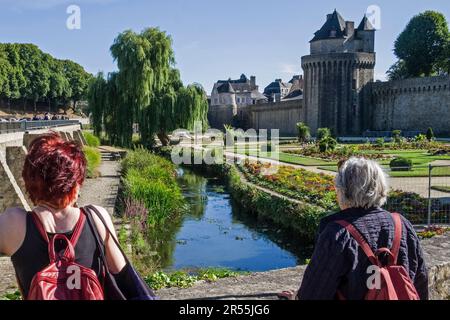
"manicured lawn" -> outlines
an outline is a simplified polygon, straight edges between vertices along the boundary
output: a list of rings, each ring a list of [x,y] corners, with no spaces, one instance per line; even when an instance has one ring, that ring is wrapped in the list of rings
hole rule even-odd
[[[309,157],[300,156],[298,155],[281,152],[275,153],[277,152],[263,152],[256,149],[244,150],[246,149],[238,149],[234,151],[239,154],[244,154],[248,156],[257,156],[261,158],[271,159],[278,160],[282,162],[300,165],[307,166],[333,165],[337,162],[323,160],[321,159],[317,159]],[[229,150],[232,151],[232,149]]]
[[[388,174],[392,177],[428,177],[429,173],[429,166],[414,166],[411,171],[390,171],[388,165],[382,165],[383,168],[386,169]],[[450,167],[445,167],[441,168],[432,170],[432,176],[436,177],[441,176],[450,176]],[[320,166],[317,168],[324,170],[335,172],[337,172],[337,166]]]
[[[450,186],[432,186],[431,189],[438,191],[450,193]]]

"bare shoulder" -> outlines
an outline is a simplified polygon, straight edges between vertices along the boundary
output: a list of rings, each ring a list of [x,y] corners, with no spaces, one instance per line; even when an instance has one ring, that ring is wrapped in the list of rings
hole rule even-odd
[[[115,232],[113,224],[111,217],[109,213],[105,208],[101,207],[102,206],[93,205],[97,210],[100,214],[106,223],[108,228],[112,231],[114,235]],[[97,227],[97,229],[104,240],[107,236],[107,233],[104,224],[96,214],[93,214],[93,218]]]
[[[14,208],[9,208],[4,211],[4,212],[0,214],[0,228],[5,228],[6,226],[6,229],[14,230],[13,226],[14,227],[17,227],[22,224],[24,225],[24,223],[26,219],[27,211],[22,208],[16,207],[12,207]]]
[[[27,211],[21,208],[9,208],[4,212],[0,214],[0,251],[5,254],[12,255],[21,245],[24,239],[26,230],[26,219]]]

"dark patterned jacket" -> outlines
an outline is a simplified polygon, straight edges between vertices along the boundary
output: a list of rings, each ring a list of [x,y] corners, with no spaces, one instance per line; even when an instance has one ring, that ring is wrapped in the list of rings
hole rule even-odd
[[[321,220],[318,238],[313,255],[304,275],[297,298],[303,300],[320,300],[335,299],[338,288],[346,299],[355,300],[363,299],[368,289],[366,283],[369,276],[367,269],[371,264],[366,256],[357,243],[344,227],[334,222],[342,219],[352,223],[363,236],[374,252],[379,248],[384,247],[391,248],[394,234],[394,223],[389,213],[381,208],[362,209],[358,208],[350,208],[326,217]],[[397,264],[403,265],[408,272],[422,300],[428,300],[428,276],[419,240],[413,227],[409,221],[402,216],[402,236]]]

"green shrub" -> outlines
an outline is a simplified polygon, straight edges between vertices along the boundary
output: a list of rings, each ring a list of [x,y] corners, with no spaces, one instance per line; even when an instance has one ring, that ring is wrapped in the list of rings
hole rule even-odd
[[[331,136],[331,132],[329,128],[318,128],[317,130],[316,137],[317,141],[319,141],[327,137],[329,137]]]
[[[427,140],[427,136],[422,134],[420,134],[416,136],[415,135],[414,140],[416,142],[425,142]]]
[[[99,147],[100,145],[100,140],[98,137],[91,133],[87,131],[83,131],[83,135],[85,139],[88,146],[91,147]]]
[[[337,145],[337,141],[333,138],[330,136],[327,137],[319,141],[319,148],[320,152],[334,151],[335,150]]]
[[[298,137],[299,142],[303,143],[308,141],[310,138],[310,129],[305,123],[301,122],[300,122],[296,124],[297,129]]]
[[[389,164],[392,171],[410,171],[412,168],[412,160],[407,158],[401,157],[397,157],[399,158],[394,158]]]
[[[394,142],[397,143],[401,143],[401,132],[402,134],[401,130],[393,130],[392,133],[392,137]]]
[[[435,136],[434,137],[434,133],[431,127],[430,126],[427,130],[426,135],[426,137],[428,141],[432,141],[433,140]]]
[[[380,148],[383,148],[385,144],[385,142],[384,138],[377,138],[375,142],[375,145]]]
[[[98,176],[99,175],[98,170],[99,165],[100,167],[101,161],[101,155],[97,148],[86,146],[83,149],[87,162],[87,177],[90,178],[94,178]]]

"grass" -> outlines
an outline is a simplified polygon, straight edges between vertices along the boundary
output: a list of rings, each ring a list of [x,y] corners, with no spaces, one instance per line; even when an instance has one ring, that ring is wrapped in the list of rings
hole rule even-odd
[[[236,149],[235,152],[239,154],[247,155],[248,156],[252,156],[269,159],[276,160],[287,163],[305,166],[311,166],[330,165],[337,163],[334,161],[330,161],[308,157],[282,152],[263,152],[256,149],[244,150],[246,149]]]
[[[90,178],[95,178],[99,176],[98,167],[100,166],[101,162],[101,155],[97,148],[86,146],[83,149],[87,162],[87,177]]]
[[[92,133],[88,131],[83,131],[83,135],[85,139],[88,146],[97,148],[98,147],[100,146],[100,139]]]
[[[124,174],[124,178],[125,192],[126,196],[138,202],[142,202],[148,211],[147,225],[152,226],[163,223],[165,219],[169,218],[181,208],[183,204],[183,198],[179,187],[176,181],[176,174],[174,165],[169,161],[142,148],[139,148],[129,152],[122,162],[122,167]]]
[[[450,186],[432,186],[431,189],[438,191],[450,193]]]
[[[246,274],[246,272],[240,272],[232,271],[228,269],[220,268],[208,268],[204,269],[198,269],[192,272],[183,270],[179,271],[175,271],[170,273],[159,271],[145,277],[145,280],[152,289],[157,290],[164,288],[169,288],[173,287],[182,288],[186,288],[190,287],[194,284],[199,281],[206,281],[213,282],[219,279],[231,277],[237,277],[235,276]]]
[[[391,171],[387,165],[381,165],[391,177],[429,177],[429,168],[427,165],[417,166],[413,166],[412,170],[408,171]],[[450,176],[450,167],[442,167],[440,168],[436,168],[432,170],[432,177]],[[333,172],[337,172],[337,166],[319,166],[318,169],[320,169]]]

